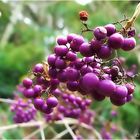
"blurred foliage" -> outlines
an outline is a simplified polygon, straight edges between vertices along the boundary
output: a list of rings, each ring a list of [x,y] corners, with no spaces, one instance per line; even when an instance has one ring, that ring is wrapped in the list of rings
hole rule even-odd
[[[84,6],[78,4],[74,1],[51,1],[47,2],[43,1],[42,2],[36,1],[22,1],[18,3],[11,1],[7,3],[0,1],[0,41],[2,41],[4,34],[9,34],[9,36],[4,47],[0,43],[0,97],[11,97],[14,89],[24,75],[28,74],[28,72],[35,63],[40,62],[48,55],[54,46],[56,36],[60,34],[65,35],[69,32],[80,33],[82,26],[79,20],[78,13],[81,10],[87,10],[89,13],[89,19],[88,23],[89,27],[94,28],[95,26],[104,25],[108,23],[112,23],[124,19],[124,15],[128,17],[131,17],[138,2],[139,1],[131,1],[95,1]],[[118,118],[115,121],[122,124],[132,134],[139,124],[140,114],[140,106],[139,102],[140,98],[140,81],[137,77],[136,84],[135,101],[134,101],[122,107],[118,108],[119,114]],[[102,117],[108,119],[109,117],[109,111],[112,107],[111,103],[106,101],[102,102],[93,102],[92,108],[97,111]],[[139,66],[140,61],[138,58],[139,53],[133,55],[130,53],[119,52],[119,54],[127,59],[127,65],[130,66],[135,63]],[[20,130],[16,136],[14,129],[11,133],[7,132],[4,133],[5,138],[18,138],[22,136]],[[20,5],[22,8],[13,16],[18,17],[16,23],[12,25],[11,19],[12,14],[14,9]],[[140,18],[138,18],[135,24],[137,30],[137,34],[140,33]],[[7,110],[7,116],[9,115],[9,111],[2,106],[0,106],[0,112]],[[86,33],[83,35],[90,39],[92,38],[92,33]],[[12,31],[7,33],[6,28],[7,30],[8,24],[12,26]]]

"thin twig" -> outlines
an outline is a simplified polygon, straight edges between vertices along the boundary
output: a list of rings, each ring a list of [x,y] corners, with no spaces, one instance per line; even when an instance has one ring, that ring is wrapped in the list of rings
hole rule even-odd
[[[68,129],[65,129],[65,130],[58,134],[54,137],[53,136],[52,140],[61,138],[68,133]],[[72,126],[71,128],[72,130],[77,126]]]
[[[40,128],[37,129],[22,139],[25,140],[26,140],[33,137],[34,136],[38,133],[40,132]],[[42,127],[44,128],[42,129],[44,129],[49,126],[47,125],[46,125]]]
[[[2,102],[10,104],[17,103],[17,101],[10,99],[6,99],[0,98],[0,102]]]
[[[17,128],[26,127],[33,127],[42,125],[44,122],[42,121],[36,121],[38,122],[33,121],[33,122],[24,123],[16,124],[5,126],[0,126],[0,131],[4,131]]]
[[[44,124],[40,125],[40,129],[41,139],[44,140],[45,140],[45,137],[43,125]]]
[[[63,122],[68,131],[74,140],[76,139],[76,137],[74,133],[68,124],[66,120],[66,123],[64,119]]]

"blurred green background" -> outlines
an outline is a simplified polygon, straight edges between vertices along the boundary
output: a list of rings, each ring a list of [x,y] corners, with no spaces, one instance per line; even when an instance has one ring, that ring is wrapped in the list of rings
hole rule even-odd
[[[52,52],[52,48],[54,47],[55,43],[55,38],[59,35],[66,35],[69,33],[80,33],[82,26],[78,16],[79,11],[83,10],[87,10],[89,14],[89,19],[88,23],[89,27],[93,28],[97,26],[115,22],[124,19],[124,15],[128,17],[131,17],[134,11],[138,1],[133,1],[128,0],[124,1],[96,1],[88,0],[54,1],[38,1],[23,1],[1,0],[0,3],[0,97],[13,97],[13,91],[17,85],[25,75],[29,72],[31,68],[35,63],[40,62],[46,58],[48,54]],[[140,118],[140,80],[138,77],[135,82],[136,82],[136,88],[135,97],[132,103],[125,105],[119,109],[120,113],[119,117],[120,121],[129,132],[134,132],[134,129],[138,127]],[[128,53],[120,52],[119,54],[127,59],[127,65],[130,66],[133,64],[137,64],[139,70],[140,60],[140,51],[135,51]],[[111,108],[111,104],[107,101],[100,103],[95,103],[93,106],[94,109],[105,106],[106,111],[101,111],[100,114],[106,118],[108,115],[108,109]],[[140,40],[137,36],[140,32],[140,16],[135,24],[137,31],[136,40],[137,38],[137,46],[140,46]],[[91,33],[84,33],[85,37],[91,39],[92,35]]]

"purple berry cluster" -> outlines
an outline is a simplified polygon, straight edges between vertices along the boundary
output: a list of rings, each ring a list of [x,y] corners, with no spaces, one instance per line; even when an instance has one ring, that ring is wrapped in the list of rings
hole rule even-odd
[[[57,95],[59,101],[59,105],[57,106],[52,114],[46,116],[46,120],[49,121],[59,120],[64,118],[65,117],[73,118],[78,119],[79,119],[80,122],[83,122],[89,124],[91,121],[93,117],[93,116],[92,112],[88,109],[92,101],[90,99],[86,99],[79,96],[73,95],[71,92],[71,95],[69,91],[69,93],[63,92],[58,89],[57,89],[53,91],[53,94]],[[59,98],[58,95],[58,91],[59,93]],[[82,114],[86,114],[86,116],[84,115]]]
[[[48,56],[47,62],[37,64],[33,67],[32,71],[34,76],[31,78],[25,78],[23,81],[23,86],[24,88],[23,95],[28,98],[32,98],[35,108],[47,114],[49,114],[56,110],[55,108],[58,104],[58,109],[63,110],[63,115],[65,116],[74,117],[81,113],[81,110],[84,110],[88,101],[88,98],[84,101],[79,98],[75,98],[75,94],[80,96],[89,97],[98,101],[102,101],[108,96],[113,104],[119,106],[124,104],[132,99],[134,90],[134,85],[130,82],[128,82],[128,78],[125,70],[123,69],[120,58],[114,58],[113,61],[109,60],[115,50],[120,49],[126,51],[130,51],[136,46],[136,42],[133,36],[135,35],[135,30],[129,30],[124,32],[120,31],[118,32],[114,24],[109,24],[103,27],[96,27],[93,31],[94,36],[92,40],[88,42],[81,35],[73,34],[68,34],[67,37],[58,37],[54,49],[54,53]],[[69,94],[63,92],[62,97],[60,100],[59,94],[67,89]],[[70,109],[67,105],[66,110],[63,105],[64,100],[70,107]],[[71,102],[75,106],[74,109],[71,109]],[[59,99],[59,104],[57,103]]]
[[[16,102],[12,104],[11,103],[10,110],[14,113],[13,120],[15,123],[19,123],[28,122],[35,119],[36,113],[36,109],[34,107],[34,105],[33,105],[31,100],[30,99],[26,100],[23,99],[17,96],[15,100]]]

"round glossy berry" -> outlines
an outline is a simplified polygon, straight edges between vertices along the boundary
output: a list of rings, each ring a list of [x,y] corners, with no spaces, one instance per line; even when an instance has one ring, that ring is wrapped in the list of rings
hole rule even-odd
[[[114,92],[116,88],[116,86],[114,82],[110,80],[101,80],[99,83],[98,88],[99,89],[97,89],[99,93],[105,96],[111,96]]]
[[[58,102],[58,101],[56,97],[49,97],[46,102],[48,106],[48,107],[53,108],[57,106]]]
[[[43,64],[39,63],[35,65],[33,69],[33,72],[38,73],[43,73],[44,71]]]
[[[123,85],[117,85],[115,91],[112,95],[112,98],[116,98],[120,99],[126,97],[128,93],[128,92],[127,88]]]
[[[100,49],[102,45],[101,41],[93,39],[92,39],[90,43],[91,45],[91,49],[96,52]]]
[[[66,82],[67,80],[67,74],[66,70],[61,70],[63,71],[59,71],[57,75],[57,79],[58,78],[60,82]]]
[[[110,57],[112,53],[112,49],[105,45],[103,45],[100,49],[98,53],[97,54],[99,58],[106,59]]]
[[[49,114],[53,112],[53,109],[48,106],[46,105],[48,104],[43,104],[41,111],[47,114]]]
[[[23,91],[23,95],[28,98],[33,98],[35,93],[34,94],[34,90],[31,88],[27,88],[29,89],[26,89]]]
[[[48,72],[50,77],[52,78],[56,78],[57,77],[57,73],[58,73],[56,69],[54,68],[49,68],[49,71]]]
[[[104,27],[100,26],[98,28],[97,26],[94,30],[94,35],[97,39],[98,40],[104,39],[107,35],[107,31]]]
[[[79,70],[84,64],[85,63],[81,60],[83,59],[78,58],[78,60],[77,58],[75,62],[74,60],[74,63],[75,67]]]
[[[58,96],[62,95],[62,92],[58,89],[54,89],[56,90],[52,90],[51,92],[54,96]]]
[[[125,51],[129,51],[135,48],[136,44],[136,42],[135,38],[131,37],[130,38],[126,38],[125,37],[124,42],[122,46],[122,49]]]
[[[57,39],[58,46],[59,45],[66,45],[67,43],[67,38],[63,37],[64,36],[59,36]]]
[[[123,45],[124,39],[122,35],[118,33],[115,33],[111,35],[108,40],[108,45],[110,48],[117,49],[121,48]]]
[[[25,78],[22,83],[23,83],[23,86],[27,88],[30,88],[31,87],[33,82],[32,81],[30,78]]]
[[[72,34],[68,34],[67,36],[67,40],[69,43],[75,38],[76,34],[70,33]]]
[[[87,73],[93,72],[93,68],[90,66],[85,65],[83,66],[82,67],[80,70],[81,75],[85,75]]]
[[[80,45],[84,42],[84,38],[82,36],[76,35],[70,44],[70,48],[74,51],[78,52],[79,50]]]
[[[58,69],[64,69],[66,66],[66,64],[64,60],[59,58],[57,58],[55,62],[55,67]]]
[[[48,56],[48,63],[50,66],[54,66],[55,64],[56,58],[57,58],[55,54],[52,54]]]
[[[92,52],[91,45],[88,43],[84,43],[80,46],[79,50],[82,55],[88,57],[93,55],[93,50]]]
[[[109,36],[115,33],[116,32],[116,28],[115,25],[111,24],[107,24],[106,26],[105,24],[105,28],[107,31],[107,36]]]
[[[99,82],[99,78],[93,73],[88,73],[84,75],[81,80],[81,85],[85,91],[91,91],[97,88],[97,86]]]
[[[57,79],[51,79],[50,82],[51,89],[56,89],[59,84],[59,80]]]
[[[66,69],[67,80],[72,81],[76,81],[79,77],[80,76],[78,70],[77,70],[73,68],[70,68],[70,67]]]
[[[75,61],[77,57],[76,53],[75,53],[71,51],[70,51],[66,54],[66,58],[70,61]]]
[[[78,89],[79,83],[76,81],[68,81],[67,84],[67,88],[71,91],[76,91]]]
[[[65,56],[68,52],[69,51],[67,47],[63,45],[57,45],[54,49],[55,54],[58,56]]]
[[[35,97],[39,95],[40,94],[42,90],[42,86],[40,85],[35,85],[34,88],[33,87]]]
[[[33,101],[35,108],[41,110],[42,107],[44,103],[44,100],[40,98],[35,98]]]

